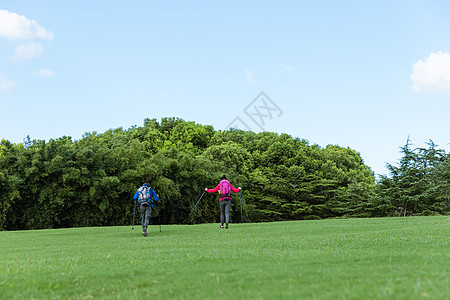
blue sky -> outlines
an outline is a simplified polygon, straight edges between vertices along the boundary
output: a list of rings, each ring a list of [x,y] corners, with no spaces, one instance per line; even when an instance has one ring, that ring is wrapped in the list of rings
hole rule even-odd
[[[385,162],[394,163],[400,158],[399,149],[410,136],[416,147],[422,147],[429,138],[448,151],[450,119],[450,4],[445,1],[375,1],[367,4],[360,1],[56,1],[17,1],[3,0],[0,5],[0,137],[18,143],[28,135],[33,139],[51,139],[65,135],[78,139],[86,132],[103,132],[110,128],[140,126],[145,118],[178,117],[224,130],[237,117],[255,132],[262,130],[247,113],[248,106],[264,108],[253,100],[263,91],[279,109],[265,119],[264,130],[290,134],[320,145],[336,144],[359,151],[367,164],[377,173],[386,173]]]

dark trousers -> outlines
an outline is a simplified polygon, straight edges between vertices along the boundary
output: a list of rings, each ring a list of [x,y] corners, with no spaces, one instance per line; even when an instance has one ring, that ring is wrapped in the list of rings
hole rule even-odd
[[[224,200],[220,201],[220,220],[222,227],[224,223],[224,218],[227,225],[229,222],[229,217],[231,205],[231,200]]]
[[[143,229],[147,229],[152,211],[152,207],[150,206],[146,206],[148,207],[141,206],[140,208],[142,219],[142,227]]]

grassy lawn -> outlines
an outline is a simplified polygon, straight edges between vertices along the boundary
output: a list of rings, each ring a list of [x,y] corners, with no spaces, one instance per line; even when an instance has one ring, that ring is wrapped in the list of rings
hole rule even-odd
[[[450,217],[439,217],[425,217],[327,220],[250,224],[231,224],[230,229],[219,229],[218,224],[162,226],[162,233],[157,225],[151,227],[147,238],[142,237],[140,227],[107,227],[8,232],[0,232],[0,299],[87,299],[94,298],[117,299],[138,299],[142,298],[161,299],[450,299]]]

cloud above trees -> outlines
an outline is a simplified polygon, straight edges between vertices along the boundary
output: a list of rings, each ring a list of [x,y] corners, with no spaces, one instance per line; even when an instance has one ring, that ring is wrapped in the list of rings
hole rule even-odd
[[[450,91],[450,54],[441,51],[434,53],[430,53],[430,55],[423,60],[417,61],[413,66],[413,72],[410,77],[413,83],[411,87],[415,92],[420,93],[422,92],[435,93]]]
[[[53,33],[47,30],[42,26],[35,21],[29,19],[22,15],[15,13],[7,11],[9,10],[0,9],[0,36],[10,39],[15,40],[27,40],[34,39],[53,40]]]
[[[12,81],[0,76],[0,92],[2,92],[6,93],[10,91],[11,91],[15,84],[16,83]]]
[[[16,42],[17,40],[14,51],[8,58],[15,62],[20,62],[38,58],[42,56],[44,49],[41,41],[51,41],[53,38],[53,33],[34,20],[32,20],[24,16],[4,9],[0,9],[0,38],[4,38]],[[0,92],[6,93],[11,91],[16,83],[3,77],[0,77]],[[51,76],[55,73],[48,69],[45,69],[45,72],[40,71],[35,74],[39,76]]]

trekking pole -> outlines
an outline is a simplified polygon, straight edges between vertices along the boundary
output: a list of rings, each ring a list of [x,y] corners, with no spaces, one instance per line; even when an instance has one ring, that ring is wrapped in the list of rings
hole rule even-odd
[[[242,195],[242,189],[240,192],[240,203],[241,217],[241,223],[243,223],[243,218],[242,207],[242,203],[241,199]]]
[[[136,205],[137,201],[135,199],[135,203],[133,217],[133,221],[132,230],[134,230],[134,225],[135,217]]]
[[[195,205],[193,209],[189,215],[188,218],[190,217],[190,216],[194,211],[198,204],[202,198],[206,191],[204,191],[199,199]]]
[[[159,219],[159,223],[160,233],[161,231],[161,209],[159,209],[158,212]],[[157,195],[158,197],[159,199],[159,195]]]
[[[161,231],[161,216],[159,211],[159,221],[160,233]]]

